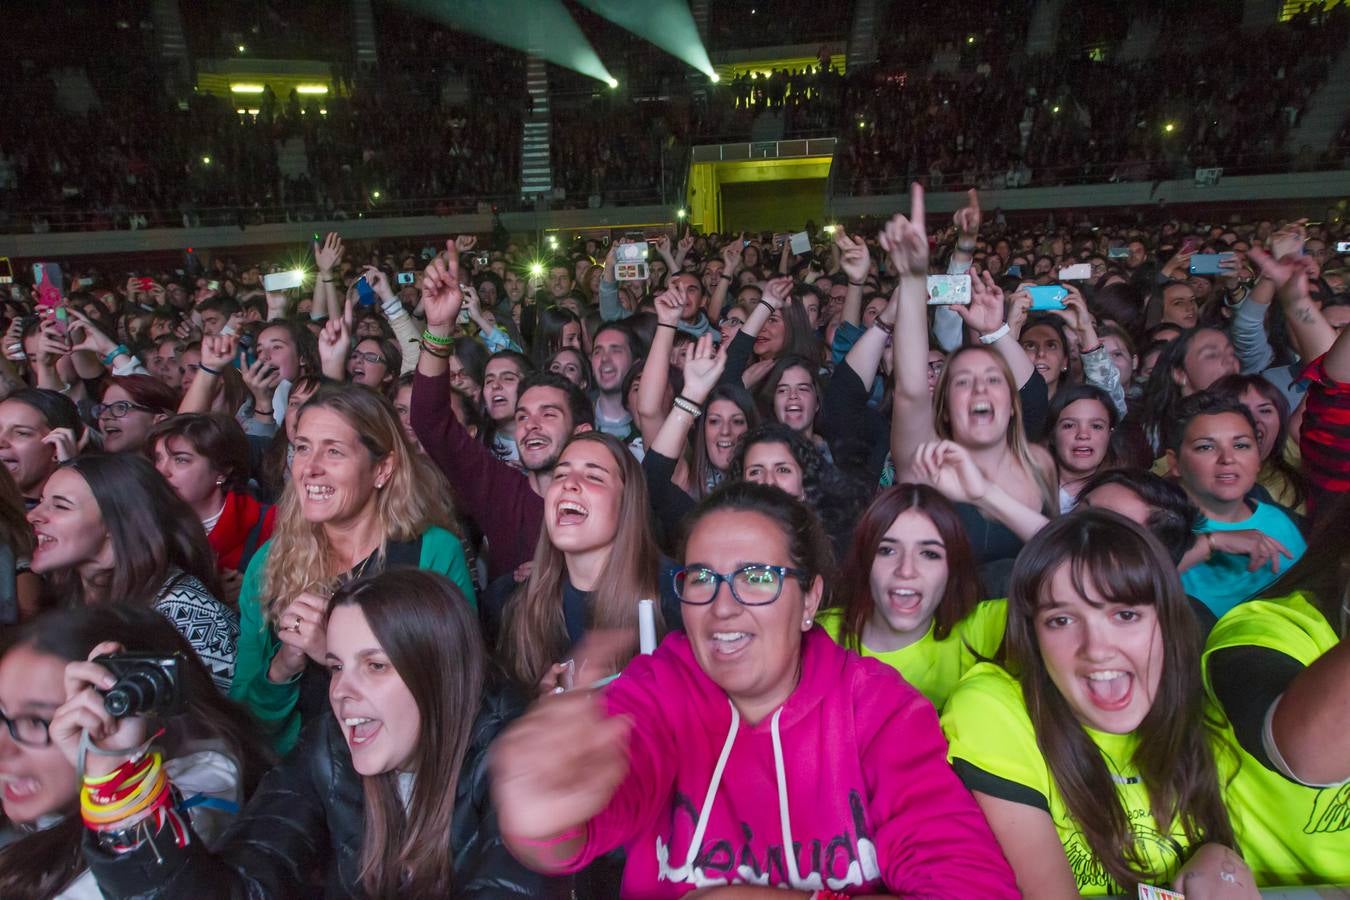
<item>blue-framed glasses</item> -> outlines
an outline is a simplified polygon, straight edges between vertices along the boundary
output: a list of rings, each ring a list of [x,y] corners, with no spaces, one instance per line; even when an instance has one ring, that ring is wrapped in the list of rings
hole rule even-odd
[[[747,564],[729,573],[719,573],[706,566],[696,565],[682,567],[674,572],[674,589],[681,602],[690,605],[706,605],[713,602],[722,583],[727,583],[734,599],[744,606],[761,606],[771,604],[779,598],[786,580],[790,577],[796,578],[805,588],[808,578],[807,573],[791,567],[766,564]]]

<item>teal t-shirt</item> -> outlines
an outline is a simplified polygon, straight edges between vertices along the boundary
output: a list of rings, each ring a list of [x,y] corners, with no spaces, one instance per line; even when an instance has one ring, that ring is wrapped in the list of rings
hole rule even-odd
[[[1185,592],[1203,602],[1216,616],[1221,617],[1236,605],[1253,598],[1275,581],[1278,575],[1269,564],[1254,571],[1248,571],[1249,560],[1247,556],[1218,552],[1206,561],[1195,566],[1180,575]],[[1247,518],[1238,522],[1221,522],[1207,519],[1197,532],[1198,536],[1211,532],[1256,530],[1279,542],[1292,554],[1292,559],[1280,559],[1280,570],[1284,571],[1301,557],[1306,549],[1306,542],[1292,519],[1278,507],[1257,501],[1255,511]]]

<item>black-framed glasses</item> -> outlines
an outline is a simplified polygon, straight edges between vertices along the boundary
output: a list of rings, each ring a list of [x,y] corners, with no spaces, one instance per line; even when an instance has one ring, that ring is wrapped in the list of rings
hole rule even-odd
[[[348,358],[350,362],[364,361],[368,364],[372,365],[385,363],[385,359],[381,354],[352,350]]]
[[[729,573],[719,573],[706,566],[695,565],[678,568],[673,574],[675,591],[681,602],[690,605],[706,605],[712,603],[724,581],[729,587],[733,598],[744,606],[759,606],[771,604],[778,599],[788,577],[795,577],[805,587],[809,575],[801,570],[785,566],[765,564],[747,564]]]
[[[105,413],[116,419],[123,418],[132,410],[149,412],[153,411],[148,407],[128,401],[115,401],[111,403],[103,403],[95,404],[90,411],[95,420],[102,418]]]
[[[49,721],[33,716],[20,716],[12,719],[0,711],[0,722],[4,723],[11,737],[15,742],[25,746],[36,748],[42,748],[50,745]]]

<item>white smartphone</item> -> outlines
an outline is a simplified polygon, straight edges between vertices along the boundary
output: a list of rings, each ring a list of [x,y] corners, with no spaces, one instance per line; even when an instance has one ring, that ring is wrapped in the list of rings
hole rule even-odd
[[[275,292],[301,287],[304,281],[304,273],[300,270],[290,270],[265,275],[262,280],[264,291]]]
[[[1092,276],[1092,268],[1090,264],[1086,263],[1081,263],[1068,266],[1060,269],[1058,275],[1059,280],[1070,281],[1078,280],[1081,281],[1091,280]]]
[[[929,275],[927,279],[928,305],[969,305],[971,301],[971,281],[969,275]]]

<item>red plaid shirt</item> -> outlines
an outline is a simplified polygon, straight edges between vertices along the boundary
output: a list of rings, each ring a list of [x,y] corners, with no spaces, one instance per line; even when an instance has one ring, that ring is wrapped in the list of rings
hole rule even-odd
[[[1300,444],[1305,473],[1314,492],[1308,503],[1310,515],[1318,502],[1327,503],[1333,498],[1325,495],[1350,492],[1350,382],[1338,382],[1327,375],[1324,366],[1324,357],[1319,357],[1308,366],[1303,375],[1311,384],[1306,397]]]

